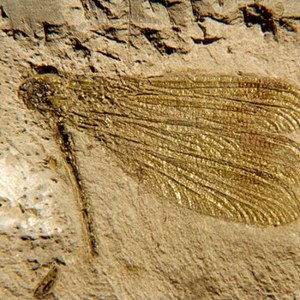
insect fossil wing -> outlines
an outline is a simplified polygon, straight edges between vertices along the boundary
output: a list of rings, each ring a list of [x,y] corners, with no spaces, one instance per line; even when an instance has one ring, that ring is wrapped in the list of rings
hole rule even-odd
[[[217,124],[227,126],[235,126],[239,123],[239,130],[243,129],[249,131],[262,131],[278,133],[287,133],[299,129],[300,103],[300,91],[290,85],[280,81],[272,79],[247,77],[243,78],[239,77],[228,77],[196,76],[189,79],[183,80],[179,77],[174,79],[162,78],[153,78],[150,83],[143,86],[146,96],[141,96],[137,101],[140,103],[146,103],[151,107],[156,107],[157,111],[163,110],[163,106],[168,106],[170,111],[179,117],[199,123],[204,121],[205,126],[212,124],[216,128]],[[152,91],[152,95],[148,94]]]
[[[291,222],[297,218],[299,213],[299,195],[297,189],[299,182],[299,145],[281,134],[298,130],[300,117],[299,93],[292,87],[273,80],[204,77],[200,80],[183,81],[179,78],[169,81],[165,78],[141,83],[139,94],[133,93],[122,99],[117,99],[123,106],[123,118],[113,118],[113,126],[117,131],[113,138],[116,143],[113,151],[130,160],[134,160],[144,167],[172,198],[176,197],[179,203],[199,212],[222,218],[254,224],[279,224]],[[131,113],[131,118],[126,117]]]
[[[271,136],[262,136],[255,133],[249,134],[243,134],[228,132],[219,133],[208,129],[187,133],[185,126],[173,125],[131,123],[130,125],[120,121],[113,124],[119,130],[107,144],[115,154],[119,154],[125,165],[128,166],[128,161],[135,161],[144,168],[151,178],[158,182],[165,190],[165,194],[171,198],[176,198],[180,204],[199,212],[216,217],[254,224],[276,224],[289,222],[297,218],[299,209],[299,201],[293,189],[299,181],[298,169],[299,165],[299,151],[294,149],[287,139],[279,140]]]
[[[142,166],[147,174],[157,183],[158,190],[164,190],[166,195],[176,200],[181,204],[198,212],[221,218],[253,224],[280,224],[294,221],[299,216],[299,194],[297,188],[299,181],[299,145],[283,135],[299,130],[300,111],[299,104],[299,90],[289,85],[275,80],[251,78],[223,77],[166,77],[146,79],[127,78],[109,79],[95,77],[66,75],[60,77],[51,75],[45,79],[55,92],[47,99],[58,108],[55,113],[76,127],[85,129],[89,133],[101,138],[105,136],[106,145],[124,161],[124,165],[129,166],[128,162]],[[31,94],[33,101],[37,102],[36,95]]]

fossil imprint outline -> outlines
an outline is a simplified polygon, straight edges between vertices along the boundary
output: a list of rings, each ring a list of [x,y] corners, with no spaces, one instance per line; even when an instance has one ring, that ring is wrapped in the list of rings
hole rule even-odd
[[[128,167],[141,167],[159,192],[163,193],[166,198],[174,199],[183,206],[209,216],[250,224],[267,225],[277,225],[292,222],[298,218],[300,210],[300,193],[298,188],[300,180],[300,145],[289,136],[300,129],[300,91],[295,87],[282,81],[268,78],[213,76],[166,76],[147,78],[136,78],[132,77],[108,78],[97,76],[62,74],[46,74],[30,77],[20,86],[20,95],[28,107],[36,109],[42,114],[86,132],[100,139]]]

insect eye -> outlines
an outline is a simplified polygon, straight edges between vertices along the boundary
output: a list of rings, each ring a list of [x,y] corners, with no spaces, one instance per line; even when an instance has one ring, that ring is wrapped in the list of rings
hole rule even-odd
[[[25,81],[20,88],[20,94],[27,107],[32,108],[42,108],[42,106],[52,107],[53,105],[50,99],[54,94],[53,90],[49,84],[49,83],[45,82],[41,80],[34,80],[32,81]]]
[[[34,97],[35,98],[40,100],[40,102],[42,102],[46,104],[50,104],[49,97],[53,95],[53,92],[50,87],[49,84],[41,82],[37,82],[33,84],[32,90],[32,94]]]

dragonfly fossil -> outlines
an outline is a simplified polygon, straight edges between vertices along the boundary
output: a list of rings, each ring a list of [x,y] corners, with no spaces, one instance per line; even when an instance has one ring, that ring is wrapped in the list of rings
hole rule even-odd
[[[181,76],[166,76],[147,78],[124,77],[110,78],[95,76],[63,74],[44,74],[31,77],[21,85],[20,94],[27,106],[36,109],[42,114],[74,127],[98,138],[114,153],[119,157],[124,166],[141,168],[157,190],[167,198],[175,200],[179,204],[202,214],[228,220],[250,224],[267,225],[278,225],[292,222],[298,218],[300,210],[300,194],[299,190],[300,168],[300,147],[298,141],[291,136],[300,129],[300,90],[284,81],[267,78],[189,75]]]

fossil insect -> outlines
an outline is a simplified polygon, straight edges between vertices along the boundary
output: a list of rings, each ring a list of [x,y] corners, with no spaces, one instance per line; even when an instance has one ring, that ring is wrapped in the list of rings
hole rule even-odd
[[[36,109],[44,115],[53,118],[82,130],[100,139],[112,151],[116,154],[128,169],[142,168],[153,187],[170,199],[176,199],[177,203],[200,213],[218,218],[251,224],[274,225],[288,223],[298,218],[300,205],[299,182],[300,176],[300,147],[293,134],[300,129],[300,92],[296,87],[278,80],[265,78],[213,76],[167,76],[148,78],[136,78],[130,77],[110,78],[91,76],[63,74],[45,74],[31,77],[22,84],[20,94],[28,107]]]

